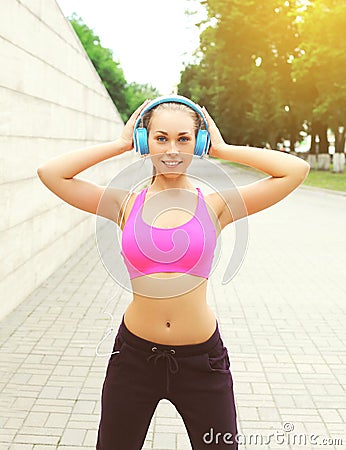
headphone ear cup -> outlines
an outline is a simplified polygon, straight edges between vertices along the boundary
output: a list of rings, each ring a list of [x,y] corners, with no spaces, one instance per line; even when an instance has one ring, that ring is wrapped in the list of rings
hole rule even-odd
[[[140,153],[140,155],[150,154],[149,153],[148,142],[148,138],[147,129],[145,128],[137,128],[135,134],[135,145],[136,151]]]
[[[198,130],[194,152],[195,155],[201,156],[206,153],[208,149],[209,139],[209,132],[206,130]]]

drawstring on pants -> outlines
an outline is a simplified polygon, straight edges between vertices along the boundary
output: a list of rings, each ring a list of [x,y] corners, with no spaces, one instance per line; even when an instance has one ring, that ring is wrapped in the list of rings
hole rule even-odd
[[[175,350],[174,349],[166,350],[161,350],[154,346],[151,351],[155,353],[150,355],[149,355],[147,359],[148,362],[153,358],[155,364],[157,364],[158,359],[162,357],[167,360],[166,361],[166,367],[167,385],[166,383],[167,388],[167,392],[169,392],[169,371],[173,374],[177,373],[179,370],[179,366],[177,361],[174,356],[175,352]]]

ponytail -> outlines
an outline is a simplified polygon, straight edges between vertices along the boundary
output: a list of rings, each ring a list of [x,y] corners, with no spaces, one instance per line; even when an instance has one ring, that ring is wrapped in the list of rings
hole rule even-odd
[[[152,185],[155,179],[156,175],[156,169],[154,165],[153,166],[153,170],[151,182],[150,184]]]

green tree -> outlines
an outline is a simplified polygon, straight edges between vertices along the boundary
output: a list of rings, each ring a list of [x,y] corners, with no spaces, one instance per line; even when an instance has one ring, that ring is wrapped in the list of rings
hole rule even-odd
[[[207,7],[209,26],[201,33],[199,51],[201,57],[194,67],[188,66],[182,74],[179,92],[188,92],[198,100],[204,99],[218,123],[225,138],[235,143],[261,145],[268,141],[274,145],[281,135],[287,133],[293,126],[288,127],[286,106],[293,103],[291,97],[290,60],[294,55],[297,40],[294,27],[288,13],[291,8],[289,4],[276,0],[268,0],[264,2],[256,2],[252,0],[231,0],[226,2],[222,0],[209,0],[202,3]],[[291,123],[293,115],[290,107]],[[298,133],[295,126],[294,134]]]
[[[122,69],[119,62],[114,60],[112,50],[107,48],[102,47],[99,37],[83,22],[82,18],[73,13],[69,20],[100,77],[109,94],[118,110],[124,123],[128,119],[131,113],[147,98],[153,98],[159,95],[157,89],[148,84],[127,83]]]
[[[140,84],[133,82],[128,84],[126,88],[126,97],[129,105],[129,109],[130,113],[131,113],[141,105],[146,99],[153,99],[161,94],[156,88],[149,84]]]
[[[327,128],[329,127],[333,129],[336,135],[339,151],[343,151],[342,144],[345,138],[346,84],[346,54],[345,50],[346,10],[346,2],[342,0],[315,0],[303,9],[299,26],[301,41],[299,45],[300,49],[300,57],[293,61],[293,76],[301,86],[301,90],[312,93],[309,100],[309,113],[306,118],[309,124],[312,135],[312,148],[314,152],[315,135],[319,134],[320,140],[319,153],[328,153]],[[339,136],[339,128],[343,128],[342,136]]]
[[[308,126],[313,135],[320,134],[320,150],[329,148],[326,137],[327,126],[342,130],[345,124],[346,54],[344,50],[344,40],[346,25],[346,0],[311,0],[310,4],[305,0],[267,0],[263,3],[252,0],[205,0],[200,2],[207,8],[207,20],[198,25],[206,25],[200,36],[200,42],[195,63],[187,66],[182,73],[178,91],[190,95],[196,102],[203,102],[214,116],[225,138],[234,143],[258,145],[268,141],[275,145],[280,136],[290,137],[292,150],[304,124]],[[344,135],[337,139],[342,145]]]
[[[80,40],[89,57],[100,77],[109,94],[117,108],[123,120],[125,120],[129,113],[129,106],[126,97],[126,82],[124,74],[119,62],[113,60],[113,53],[111,49],[102,47],[99,36],[96,35],[83,21],[80,17],[79,18],[74,12],[69,20]]]

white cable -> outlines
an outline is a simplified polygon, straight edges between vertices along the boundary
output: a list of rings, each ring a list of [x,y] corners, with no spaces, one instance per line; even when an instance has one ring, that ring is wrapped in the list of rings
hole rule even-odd
[[[115,353],[118,353],[118,351],[113,352],[104,354],[99,352],[99,348],[101,345],[114,330],[113,326],[114,322],[114,317],[112,313],[107,311],[106,310],[108,306],[111,301],[117,294],[119,290],[119,286],[116,292],[110,299],[107,303],[103,311],[103,313],[108,314],[111,318],[111,324],[104,336],[98,344],[95,350],[97,356],[109,356],[109,357]]]
[[[106,314],[110,316],[111,320],[111,325],[107,330],[103,338],[99,342],[96,347],[95,352],[97,356],[105,357],[105,356],[109,357],[114,354],[119,353],[119,351],[116,351],[108,353],[100,353],[99,348],[102,344],[109,336],[114,330],[114,317],[112,313],[106,310],[110,303],[117,295],[120,289],[119,283],[117,289],[115,293],[108,301],[103,311]],[[120,226],[121,226],[125,213],[128,202],[135,187],[135,179],[133,179],[131,185],[126,202],[125,206],[124,206],[120,222]],[[138,174],[139,171],[133,171],[135,178]],[[147,158],[142,158],[142,168],[144,163]],[[121,281],[121,283],[124,279],[124,276]]]

